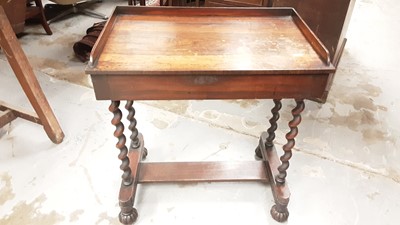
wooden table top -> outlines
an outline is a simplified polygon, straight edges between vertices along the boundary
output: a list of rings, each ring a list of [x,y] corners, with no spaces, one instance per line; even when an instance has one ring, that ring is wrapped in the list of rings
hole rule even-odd
[[[126,74],[133,75],[138,74],[153,75],[180,74],[219,75],[228,74],[232,75],[245,73],[250,74],[303,74],[328,73],[333,72],[335,68],[330,64],[328,52],[294,11],[290,8],[254,8],[250,9],[238,8],[232,9],[210,8],[134,7],[117,7],[92,52],[91,61],[91,66],[87,68],[86,72],[92,75],[101,74]]]
[[[329,60],[329,53],[292,8],[185,8],[163,7],[117,7],[107,23],[91,53],[89,65],[85,72],[91,75],[97,100],[122,100],[220,99],[295,98],[319,99],[324,95],[329,75],[336,70]]]

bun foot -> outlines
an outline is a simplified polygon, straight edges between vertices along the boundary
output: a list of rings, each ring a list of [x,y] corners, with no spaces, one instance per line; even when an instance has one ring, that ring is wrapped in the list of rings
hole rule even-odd
[[[122,224],[126,225],[130,225],[134,223],[137,219],[138,217],[138,213],[136,209],[135,208],[131,208],[133,209],[129,212],[121,212],[119,215],[119,219]]]
[[[271,209],[270,213],[273,218],[274,219],[279,222],[283,222],[287,220],[289,215],[288,209],[285,207],[280,207],[276,205],[274,205]]]

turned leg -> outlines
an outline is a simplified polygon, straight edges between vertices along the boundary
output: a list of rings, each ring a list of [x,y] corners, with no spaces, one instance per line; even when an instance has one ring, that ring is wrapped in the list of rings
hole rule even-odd
[[[285,179],[287,175],[287,170],[289,166],[289,161],[292,155],[292,148],[294,147],[295,143],[295,139],[294,139],[297,135],[298,134],[298,130],[297,126],[300,124],[301,120],[301,113],[304,109],[304,101],[302,100],[296,100],[296,107],[292,110],[292,114],[293,118],[289,123],[290,130],[286,135],[287,142],[283,147],[284,153],[280,158],[280,159],[282,163],[278,168],[279,173],[275,178],[275,180],[277,184],[281,184],[285,183]]]
[[[52,35],[52,32],[47,22],[44,11],[43,7],[42,2],[41,0],[35,0],[35,4],[37,8],[38,6],[40,10],[40,16],[39,14],[41,22],[41,23],[43,27],[48,35]]]
[[[140,146],[140,142],[138,137],[139,133],[136,127],[137,123],[137,121],[135,118],[135,110],[133,107],[133,101],[127,101],[125,107],[127,111],[128,109],[128,114],[127,118],[130,122],[129,129],[131,132],[132,133],[130,137],[131,141],[130,150],[135,149],[137,150]],[[144,151],[142,155],[143,159],[145,159],[148,153],[146,148],[144,148]]]
[[[266,144],[267,149],[273,146],[273,141],[275,138],[275,132],[277,128],[277,121],[278,121],[280,117],[279,112],[282,106],[281,101],[281,99],[275,99],[273,100],[275,104],[273,108],[271,110],[272,116],[270,120],[269,119],[270,127],[267,131],[268,132],[268,136],[266,140]],[[257,158],[262,159],[261,148],[259,147],[258,146],[255,152]]]
[[[284,154],[280,158],[281,164],[278,168],[278,173],[275,177],[276,187],[278,191],[285,186],[285,181],[287,174],[287,170],[289,166],[289,161],[292,155],[292,149],[296,143],[294,138],[298,135],[298,130],[297,126],[301,123],[301,113],[304,109],[304,102],[301,98],[301,100],[296,100],[296,107],[292,110],[292,114],[293,118],[289,123],[290,131],[286,135],[287,143],[283,146]],[[286,221],[289,215],[287,207],[290,198],[281,198],[283,199],[278,198],[275,205],[271,208],[271,214],[274,219],[280,222]]]
[[[123,135],[124,130],[124,126],[122,122],[121,123],[122,113],[120,109],[119,110],[120,101],[112,101],[109,107],[109,111],[114,114],[113,118],[111,122],[116,128],[114,135],[118,140],[116,146],[120,151],[118,157],[122,162],[119,168],[123,171],[122,178],[122,188],[132,186],[133,182],[132,176],[132,172],[130,166],[130,161],[128,157],[128,150],[125,144],[126,142],[126,138],[124,134]],[[131,224],[136,221],[138,215],[136,209],[133,208],[133,202],[132,197],[124,201],[120,201],[121,212],[119,215],[120,222],[124,224]]]

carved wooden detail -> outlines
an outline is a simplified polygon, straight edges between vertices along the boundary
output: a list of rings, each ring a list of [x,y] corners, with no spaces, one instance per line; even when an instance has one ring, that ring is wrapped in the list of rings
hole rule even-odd
[[[120,151],[120,155],[119,153],[118,157],[122,162],[120,166],[120,168],[123,172],[122,178],[123,182],[124,185],[127,186],[131,185],[133,180],[131,174],[131,168],[129,167],[130,161],[128,157],[128,150],[125,144],[126,142],[126,138],[124,134],[123,135],[124,130],[124,126],[122,122],[121,123],[122,113],[120,109],[119,110],[120,101],[112,101],[110,106],[109,107],[109,111],[113,113],[115,115],[114,116],[111,122],[116,128],[114,135],[118,140],[116,146]]]
[[[270,120],[269,119],[270,127],[267,131],[269,135],[268,135],[266,143],[266,146],[271,147],[272,147],[273,143],[273,141],[275,138],[275,132],[277,129],[277,121],[278,121],[280,117],[279,110],[282,108],[281,99],[275,99],[273,100],[275,104],[274,106],[271,110],[272,116]]]
[[[138,213],[136,209],[134,208],[133,207],[133,201],[131,198],[129,201],[125,202],[121,202],[119,203],[121,210],[120,214],[119,215],[119,219],[122,224],[128,225],[132,224],[136,221],[138,217]]]
[[[140,142],[138,137],[139,133],[137,127],[136,129],[137,121],[135,118],[135,110],[133,106],[134,101],[130,100],[126,102],[125,109],[128,110],[128,114],[127,118],[130,123],[128,128],[132,133],[130,137],[131,141],[130,149],[138,149],[140,146]],[[142,158],[144,159],[147,157],[148,153],[147,149],[145,147],[143,150]]]
[[[268,132],[268,136],[266,140],[266,147],[272,147],[273,145],[273,141],[275,138],[275,132],[277,129],[277,121],[278,121],[280,117],[279,112],[282,106],[281,101],[281,99],[273,99],[275,105],[274,106],[271,110],[272,116],[270,120],[269,119],[270,127],[267,131]],[[260,159],[262,158],[261,150],[258,146],[255,151],[256,157]]]
[[[289,215],[289,212],[287,208],[287,204],[280,204],[278,203],[272,207],[270,212],[272,217],[277,221],[279,222],[283,222],[287,220]]]
[[[279,173],[275,178],[276,183],[279,184],[283,184],[285,183],[285,179],[287,175],[287,170],[289,166],[289,160],[292,156],[292,148],[294,147],[295,143],[295,139],[294,139],[297,135],[298,134],[298,130],[297,126],[300,124],[301,120],[301,113],[304,109],[305,105],[303,100],[296,100],[296,107],[292,110],[292,114],[293,118],[289,123],[290,130],[286,135],[287,142],[283,147],[284,153],[280,158],[280,159],[282,163],[278,168]]]
[[[125,107],[128,111],[128,115],[127,118],[130,122],[128,129],[132,132],[131,137],[130,135],[131,143],[130,148],[132,148],[137,149],[140,145],[140,143],[138,137],[138,131],[136,127],[137,123],[137,121],[135,118],[135,110],[132,105],[133,105],[133,101],[127,101]]]

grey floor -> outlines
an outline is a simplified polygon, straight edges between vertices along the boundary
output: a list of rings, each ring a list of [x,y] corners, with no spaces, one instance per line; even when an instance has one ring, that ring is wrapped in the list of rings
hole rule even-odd
[[[358,0],[356,4],[347,34],[348,42],[334,81],[327,103],[323,104],[307,101],[288,175],[288,180],[292,195],[289,206],[290,216],[286,224],[342,225],[347,224],[399,224],[400,214],[400,118],[399,76],[400,52],[400,18],[398,14],[400,6],[396,0]],[[119,209],[117,200],[120,182],[118,151],[115,147],[116,140],[112,135],[114,129],[110,123],[111,115],[107,109],[109,102],[96,101],[88,77],[83,73],[85,65],[74,58],[71,45],[83,36],[85,29],[98,20],[83,16],[76,16],[51,24],[54,35],[46,36],[40,26],[31,25],[26,27],[26,35],[19,39],[36,73],[42,87],[66,135],[64,142],[58,145],[51,143],[40,126],[19,119],[0,129],[0,225],[33,224],[37,225],[64,224],[119,224],[117,218]],[[149,150],[148,161],[174,161],[253,160],[253,151],[258,141],[258,135],[267,128],[271,102],[264,100],[236,101],[180,101],[136,102],[138,129],[144,134],[146,146]],[[279,224],[269,217],[269,209],[274,204],[269,185],[258,183],[195,183],[187,184],[144,185],[139,187],[139,194],[135,203],[140,214],[137,224]],[[30,109],[29,105],[2,53],[0,57],[0,99]],[[278,147],[285,143],[286,122],[290,117],[290,110],[294,105],[292,101],[283,101],[281,129],[277,133],[276,143]],[[114,5],[125,5],[126,1],[105,1],[92,8],[110,14]]]

